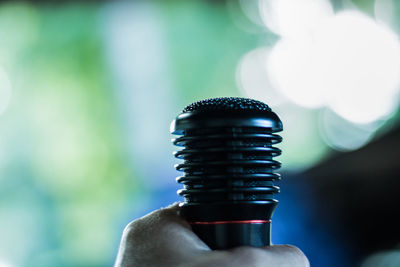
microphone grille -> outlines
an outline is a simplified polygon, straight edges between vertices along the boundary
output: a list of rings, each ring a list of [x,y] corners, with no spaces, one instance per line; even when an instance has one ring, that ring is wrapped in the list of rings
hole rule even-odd
[[[260,101],[255,100],[246,98],[232,97],[221,97],[219,98],[212,98],[199,101],[193,103],[185,107],[182,112],[184,113],[189,112],[215,111],[220,111],[236,110],[238,111],[243,110],[266,111],[271,111],[270,107],[264,103]]]

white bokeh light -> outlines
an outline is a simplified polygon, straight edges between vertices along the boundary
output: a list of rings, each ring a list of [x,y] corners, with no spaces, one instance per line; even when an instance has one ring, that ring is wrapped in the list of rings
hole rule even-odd
[[[0,260],[0,267],[12,267],[14,266],[9,263],[1,260]]]
[[[322,160],[328,149],[318,132],[318,125],[316,122],[316,115],[313,110],[302,108],[289,102],[278,106],[273,109],[279,116],[285,129],[279,133],[282,137],[284,141],[277,146],[284,152],[276,159],[281,162],[283,170],[289,170],[299,172],[308,168],[309,168],[318,161]]]
[[[312,49],[313,43],[308,40],[303,38],[296,41],[285,39],[279,41],[272,50],[271,54],[267,63],[267,70],[273,85],[283,93],[288,98],[293,102],[301,106],[311,108],[322,107],[325,103],[326,95],[320,84],[319,77],[315,75],[318,67]]]
[[[287,97],[297,104],[310,108],[327,106],[344,118],[356,123],[369,123],[390,116],[397,107],[397,97],[400,80],[400,46],[398,38],[391,30],[377,23],[372,19],[357,11],[348,11],[337,14],[326,20],[313,30],[312,38],[307,35],[294,41],[288,38],[282,38],[273,49],[268,64],[268,71],[274,85],[278,87]]]
[[[251,51],[243,56],[238,65],[236,72],[236,82],[243,94],[249,97],[268,103],[272,108],[288,101],[286,97],[278,90],[274,89],[274,87],[271,83],[267,71],[267,63],[270,52],[270,48],[263,47]]]
[[[370,141],[373,137],[375,130],[382,125],[379,123],[375,123],[363,125],[352,123],[342,118],[333,112],[326,108],[324,111],[320,113],[319,127],[320,133],[325,142],[332,148],[339,151],[349,151],[354,150],[360,148]]]
[[[315,26],[320,24],[325,19],[333,14],[333,9],[329,1],[330,0],[301,0],[303,1],[295,0],[260,0],[259,3],[260,12],[262,19],[267,27],[272,31],[284,37],[297,37],[305,34],[312,30]]]
[[[239,0],[238,2],[240,6],[242,11],[246,16],[249,19],[255,24],[259,25],[263,25],[263,21],[260,14],[260,10],[258,7],[258,1],[260,0]]]
[[[394,0],[375,0],[374,11],[375,17],[377,21],[386,24],[386,25],[391,27],[395,27],[396,23],[396,20],[394,4]]]
[[[335,14],[329,0],[259,0],[260,16],[267,28],[282,37],[273,47],[253,50],[244,56],[240,62],[236,75],[238,84],[245,95],[264,101],[278,107],[282,104],[292,103],[302,107],[321,110],[319,129],[324,141],[332,148],[345,151],[357,149],[369,142],[387,119],[391,117],[398,108],[400,91],[400,45],[399,38],[393,30],[393,0],[375,0],[375,19],[360,12],[355,4],[348,0],[343,1],[343,5],[347,10]],[[265,59],[266,65],[262,64]]]
[[[0,66],[0,115],[5,111],[9,104],[11,96],[11,84],[7,74]]]
[[[321,82],[321,86],[328,97],[328,105],[341,116],[356,123],[368,123],[387,116],[396,108],[397,102],[393,100],[397,93],[400,80],[400,45],[397,37],[393,32],[381,25],[378,25],[375,21],[359,12],[352,11],[350,12],[343,12],[330,19],[316,31],[315,58],[318,59],[315,74]]]

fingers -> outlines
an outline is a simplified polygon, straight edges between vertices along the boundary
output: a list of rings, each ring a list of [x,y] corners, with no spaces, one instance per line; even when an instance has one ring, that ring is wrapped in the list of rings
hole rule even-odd
[[[296,247],[289,245],[278,245],[274,246],[270,246],[262,248],[241,247],[231,250],[235,257],[233,257],[236,261],[236,266],[246,266],[265,267],[273,266],[276,267],[308,267],[310,266],[309,262],[307,258],[301,250]]]
[[[309,263],[306,257],[298,248],[286,245],[280,246],[271,246],[262,248],[242,247],[224,251],[210,251],[209,247],[202,242],[192,231],[190,225],[182,218],[178,204],[174,204],[166,208],[155,211],[145,216],[130,223],[124,231],[117,259],[115,266],[174,266],[197,267],[204,266],[211,267],[216,266],[221,267],[225,266],[236,267],[242,266],[267,267],[309,267]]]
[[[157,210],[139,219],[133,221],[125,228],[121,242],[119,253],[117,257],[117,266],[127,266],[131,265],[138,266],[147,266],[153,262],[164,262],[164,266],[170,265],[173,266],[173,262],[180,262],[185,261],[192,256],[200,251],[208,251],[209,249],[192,231],[189,224],[180,216],[180,209],[177,203],[162,209]]]
[[[263,248],[245,247],[240,247],[224,251],[215,251],[207,252],[192,259],[191,261],[179,266],[190,267],[241,267],[245,266],[250,267],[310,267],[307,257],[299,249],[293,246],[285,245],[281,245],[279,246],[272,246]]]
[[[142,241],[151,239],[154,242],[158,242],[158,247],[165,245],[169,247],[176,245],[185,244],[186,251],[192,245],[194,249],[204,249],[209,250],[209,248],[193,233],[189,224],[180,214],[180,209],[178,203],[175,203],[163,209],[157,210],[139,219],[132,222],[127,226],[126,231],[127,236],[130,241],[140,240]]]
[[[282,259],[287,258],[288,260],[286,264],[288,265],[286,266],[302,266],[307,267],[311,266],[307,258],[303,252],[298,248],[294,246],[290,245],[278,245],[274,246],[271,246],[263,249],[266,250],[264,251],[270,252],[275,255],[276,259],[278,257]]]

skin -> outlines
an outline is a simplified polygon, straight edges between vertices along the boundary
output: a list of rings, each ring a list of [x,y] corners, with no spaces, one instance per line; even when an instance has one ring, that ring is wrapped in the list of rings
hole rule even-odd
[[[250,267],[310,267],[309,263],[306,257],[298,248],[288,245],[277,245],[259,248],[247,247],[239,247],[234,249],[222,251],[213,251],[193,233],[190,226],[180,214],[178,204],[174,204],[170,206],[153,212],[128,224],[123,233],[118,255],[116,260],[115,267],[137,266],[190,267],[222,267],[226,266],[235,267],[243,266]]]

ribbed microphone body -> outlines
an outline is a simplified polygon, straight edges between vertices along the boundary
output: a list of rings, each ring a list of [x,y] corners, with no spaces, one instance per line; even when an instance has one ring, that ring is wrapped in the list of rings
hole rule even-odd
[[[176,166],[177,170],[182,171],[184,175],[177,178],[177,182],[182,183],[184,188],[177,193],[185,198],[181,205],[183,214],[191,225],[194,232],[212,249],[227,249],[239,246],[263,246],[270,245],[270,227],[272,214],[277,204],[274,194],[279,192],[279,188],[273,183],[281,177],[274,171],[280,167],[280,163],[272,158],[281,154],[281,150],[273,146],[283,139],[274,133],[282,131],[282,124],[278,116],[265,104],[259,101],[243,98],[228,97],[208,99],[196,102],[186,107],[171,124],[171,132],[178,136],[172,143],[182,148],[174,153],[176,157],[184,161]]]

